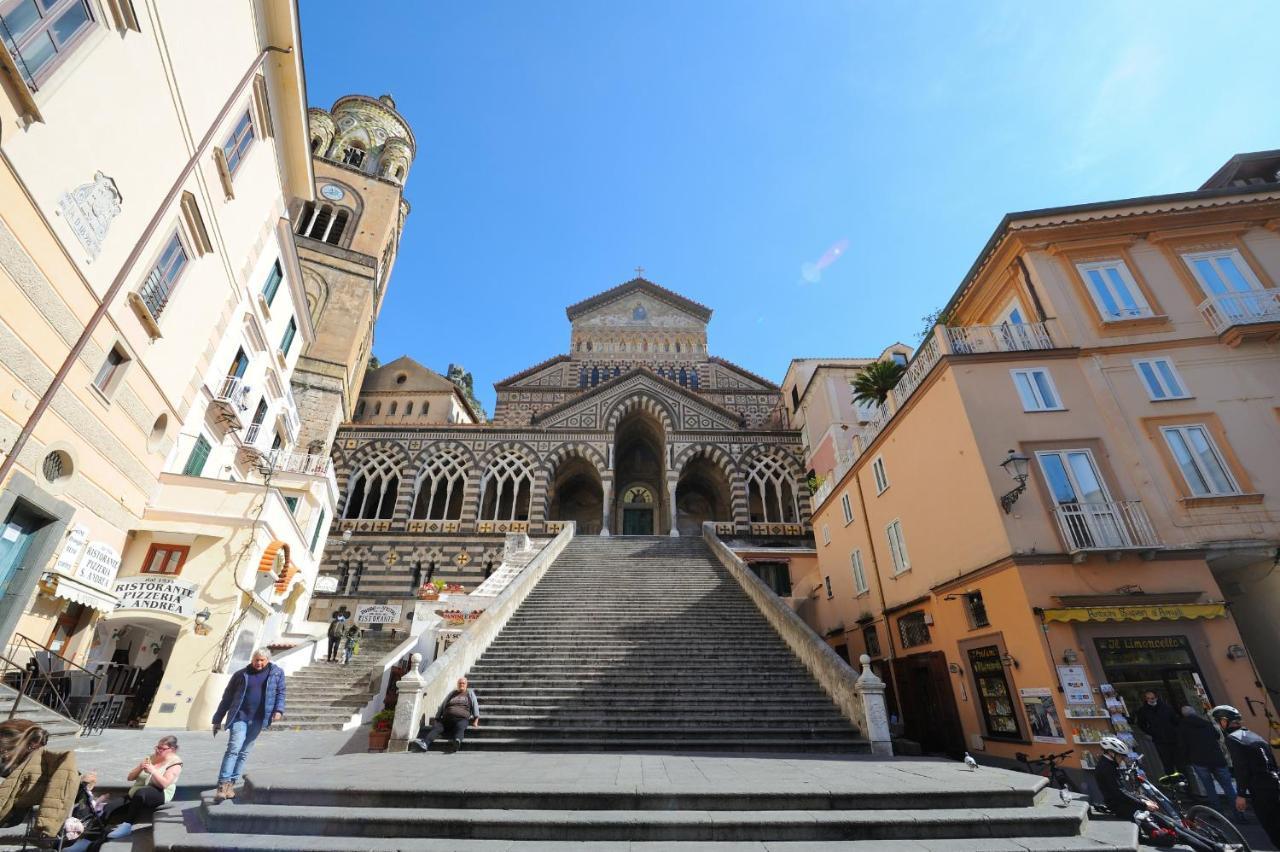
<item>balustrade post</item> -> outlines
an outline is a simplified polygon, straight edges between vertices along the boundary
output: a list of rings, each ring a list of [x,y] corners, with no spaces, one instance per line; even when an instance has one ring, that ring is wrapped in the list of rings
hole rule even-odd
[[[872,754],[884,756],[892,756],[893,752],[885,695],[886,685],[870,668],[871,658],[864,653],[858,660],[863,670],[855,682],[855,690],[862,700],[863,714],[863,733],[870,745]]]
[[[388,752],[408,751],[408,742],[417,737],[422,715],[422,700],[426,687],[426,682],[420,672],[422,657],[421,653],[413,653],[410,658],[410,669],[397,683],[397,700],[391,735],[388,746]]]

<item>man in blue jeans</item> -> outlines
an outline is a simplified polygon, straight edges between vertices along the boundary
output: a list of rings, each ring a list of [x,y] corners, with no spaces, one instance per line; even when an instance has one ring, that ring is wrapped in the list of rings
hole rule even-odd
[[[211,722],[215,737],[225,721],[229,734],[229,742],[221,764],[215,801],[235,798],[234,786],[242,774],[245,762],[256,739],[263,728],[282,718],[285,710],[285,675],[281,668],[270,662],[270,652],[266,649],[258,649],[253,654],[247,667],[233,674]]]

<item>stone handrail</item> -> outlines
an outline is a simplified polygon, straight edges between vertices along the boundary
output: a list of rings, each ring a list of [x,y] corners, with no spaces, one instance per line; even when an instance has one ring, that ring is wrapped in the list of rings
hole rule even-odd
[[[864,655],[860,658],[863,673],[859,676],[792,610],[716,535],[713,521],[703,524],[703,537],[716,557],[736,580],[771,625],[822,687],[833,699],[842,713],[857,726],[870,745],[873,754],[888,756],[893,755],[884,696],[885,686],[869,669],[870,658]]]
[[[566,526],[493,601],[479,619],[423,672],[417,670],[421,657],[414,654],[414,664],[398,684],[398,699],[388,752],[406,751],[410,740],[416,737],[425,712],[433,713],[456,684],[457,679],[466,674],[491,643],[575,535],[575,523],[566,521]]]

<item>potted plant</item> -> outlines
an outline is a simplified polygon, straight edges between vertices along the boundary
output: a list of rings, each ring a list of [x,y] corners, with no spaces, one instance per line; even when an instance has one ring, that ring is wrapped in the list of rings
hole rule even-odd
[[[439,596],[439,591],[432,583],[424,583],[418,592],[418,598],[422,600],[438,600]]]
[[[394,717],[394,709],[387,708],[380,711],[373,716],[371,729],[369,735],[369,751],[386,751],[391,736]]]

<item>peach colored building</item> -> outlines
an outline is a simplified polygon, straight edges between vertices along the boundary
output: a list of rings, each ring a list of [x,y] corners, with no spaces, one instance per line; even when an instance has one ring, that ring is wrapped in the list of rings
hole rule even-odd
[[[1237,156],[1198,191],[1013,214],[1003,219],[906,371],[880,416],[857,430],[851,463],[815,498],[816,571],[791,578],[796,589],[812,589],[807,619],[852,657],[867,651],[893,686],[905,735],[933,750],[1010,760],[1016,752],[1074,751],[1089,766],[1103,733],[1130,734],[1123,717],[1149,688],[1177,705],[1236,704],[1251,727],[1265,732],[1274,707],[1265,685],[1279,687],[1276,556],[1280,535],[1280,216],[1280,151]]]

